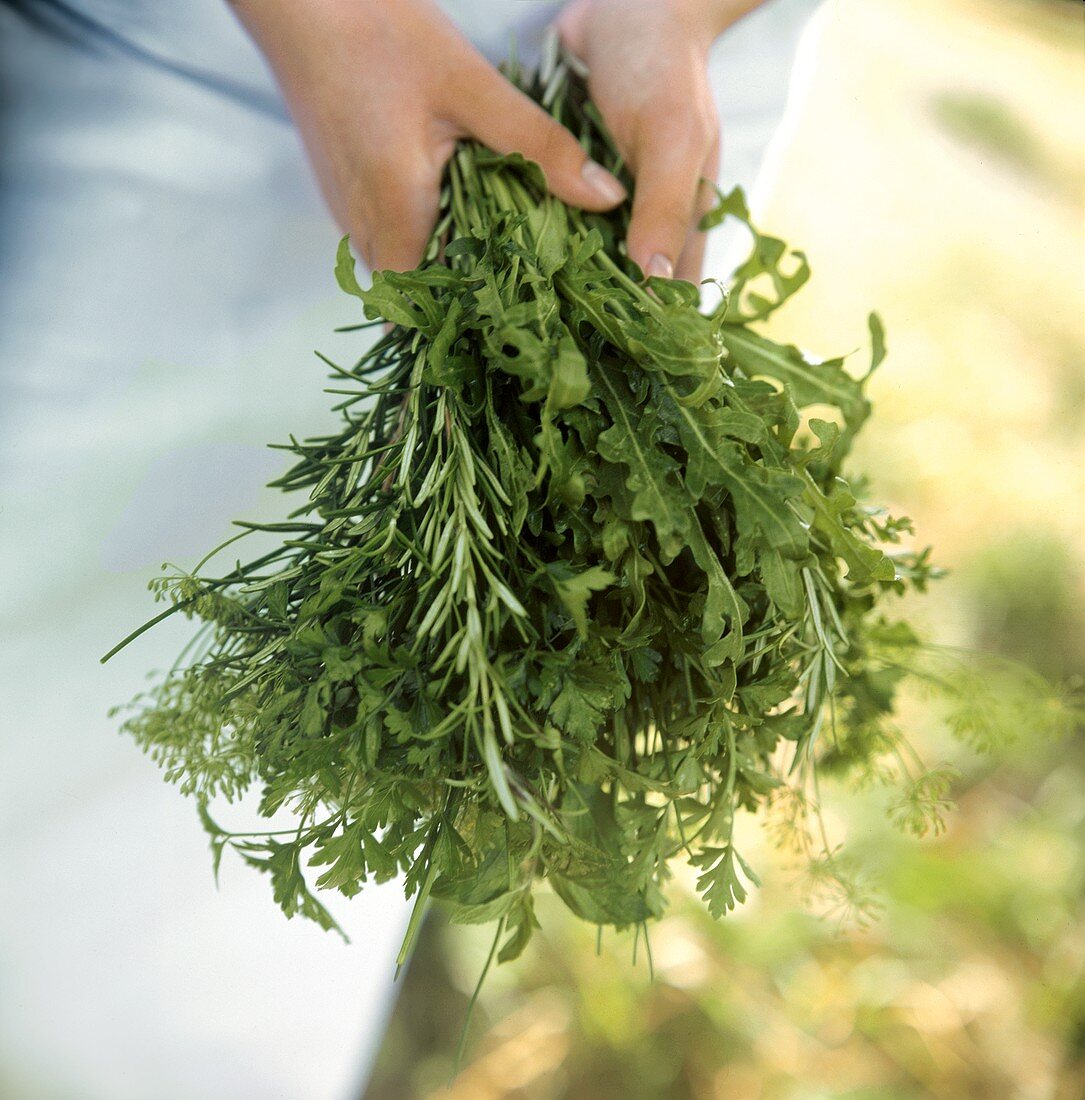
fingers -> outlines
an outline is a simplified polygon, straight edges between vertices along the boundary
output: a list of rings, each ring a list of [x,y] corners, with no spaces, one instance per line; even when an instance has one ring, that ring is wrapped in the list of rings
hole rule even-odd
[[[405,185],[398,189],[385,192],[385,208],[372,219],[372,229],[369,236],[369,264],[372,270],[387,270],[404,271],[418,267],[436,220],[439,200],[438,188],[417,184],[412,187]]]
[[[713,208],[715,201],[715,191],[712,185],[717,181],[719,167],[719,140],[717,136],[713,142],[701,170],[696,196],[692,222],[687,234],[682,252],[675,266],[675,277],[692,282],[699,282],[702,275],[707,233],[699,229],[700,219]]]
[[[609,210],[626,198],[625,188],[611,173],[589,158],[571,133],[487,64],[470,73],[471,93],[463,97],[463,108],[457,121],[469,134],[496,152],[503,154],[518,152],[541,167],[551,192],[569,204],[593,211]]]
[[[673,124],[660,112],[653,112],[635,154],[633,166],[636,182],[627,246],[630,257],[648,275],[672,277],[684,252],[695,219],[700,178],[711,155],[715,139],[715,127],[677,115]]]
[[[628,196],[619,180],[588,157],[571,133],[510,84],[504,77],[481,59],[462,76],[465,94],[458,96],[458,110],[447,117],[449,126],[432,157],[422,157],[414,164],[404,164],[400,153],[395,150],[380,162],[369,164],[368,185],[360,187],[357,201],[349,203],[352,240],[371,270],[407,270],[419,264],[437,217],[442,167],[453,151],[455,136],[472,136],[498,153],[518,152],[541,166],[551,191],[563,201],[588,210],[609,210]]]
[[[447,68],[433,73],[424,94],[395,129],[367,135],[367,153],[343,205],[355,247],[372,270],[404,270],[418,266],[437,218],[442,170],[459,138],[472,137],[502,155],[518,152],[541,167],[550,190],[565,202],[592,211],[608,210],[626,199],[628,193],[616,177],[590,159],[570,132],[512,84],[464,41],[447,56]],[[349,171],[331,174],[352,177]]]
[[[404,271],[418,267],[438,216],[441,164],[430,165],[423,160],[405,162],[400,156],[393,155],[369,166],[367,186],[360,186],[348,220],[352,241],[371,271],[385,270]]]

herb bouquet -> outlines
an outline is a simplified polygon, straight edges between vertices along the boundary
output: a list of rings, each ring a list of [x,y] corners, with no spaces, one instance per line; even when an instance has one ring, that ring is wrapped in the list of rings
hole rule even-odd
[[[690,861],[709,909],[720,916],[742,900],[754,875],[732,843],[735,815],[787,794],[802,808],[818,761],[862,767],[886,750],[885,724],[900,673],[892,656],[914,642],[908,627],[884,619],[883,599],[931,576],[925,555],[886,549],[907,525],[859,502],[840,474],[850,443],[870,412],[863,385],[836,360],[815,362],[753,329],[807,280],[806,260],[760,234],[718,307],[704,315],[693,284],[642,276],[622,253],[629,209],[586,215],[549,196],[536,166],[464,144],[450,163],[440,220],[421,268],[404,274],[380,271],[363,291],[344,241],[335,271],[342,289],[361,299],[368,321],[393,325],[351,368],[336,366],[342,423],[337,434],[288,445],[296,464],[273,485],[301,496],[288,522],[240,525],[282,536],[276,549],[214,578],[198,570],[160,577],[154,590],[176,610],[204,623],[185,661],[133,705],[124,727],[198,805],[217,863],[227,846],[269,875],[282,910],[334,926],[310,885],[348,895],[399,874],[416,903],[400,962],[417,931],[426,898],[444,899],[459,922],[497,922],[497,957],[515,958],[533,933],[535,884],[544,879],[575,914],[598,925],[637,926],[661,915],[674,860]],[[554,56],[538,75],[511,74],[608,168],[623,170],[578,77]],[[294,812],[288,832],[230,833],[211,818],[209,800],[236,798],[256,784],[262,813]],[[749,219],[741,192],[731,192],[706,220]],[[882,328],[872,316],[873,368],[883,356]]]

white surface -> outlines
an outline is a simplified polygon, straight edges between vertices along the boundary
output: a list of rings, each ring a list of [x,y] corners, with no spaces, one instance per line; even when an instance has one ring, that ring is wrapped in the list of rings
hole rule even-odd
[[[209,855],[193,809],[117,731],[105,710],[139,691],[145,670],[169,663],[189,631],[183,622],[155,630],[103,669],[97,656],[154,609],[143,586],[164,559],[192,560],[224,535],[232,517],[277,515],[283,504],[261,487],[284,463],[263,442],[318,430],[328,419],[324,373],[311,348],[353,359],[358,339],[329,333],[357,312],[334,288],[331,269],[338,232],[323,211],[261,61],[218,0],[153,5],[132,0],[84,0],[81,7],[134,44],[184,71],[158,65],[100,38],[90,50],[39,34],[0,6],[0,652],[0,1094],[7,1100],[341,1100],[357,1094],[391,1003],[391,964],[406,915],[395,883],[333,907],[355,942],[348,947],[315,927],[282,919],[263,877],[226,856],[221,891],[212,886]],[[714,57],[725,126],[725,178],[749,181],[782,108],[789,60],[809,0],[777,0],[736,28]],[[541,26],[553,3],[459,1],[454,7],[492,54],[502,54],[514,19]]]

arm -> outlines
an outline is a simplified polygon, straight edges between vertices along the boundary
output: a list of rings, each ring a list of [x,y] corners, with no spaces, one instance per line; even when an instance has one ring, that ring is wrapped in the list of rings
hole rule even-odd
[[[436,219],[442,171],[459,138],[473,137],[499,153],[518,151],[541,165],[551,190],[566,202],[592,210],[610,209],[626,196],[619,181],[587,157],[573,136],[517,90],[486,61],[429,0],[233,0],[233,9],[270,63],[297,124],[330,209],[371,269],[408,268],[417,264]]]

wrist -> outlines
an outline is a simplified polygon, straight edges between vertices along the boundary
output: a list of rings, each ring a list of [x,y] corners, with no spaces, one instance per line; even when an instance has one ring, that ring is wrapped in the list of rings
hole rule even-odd
[[[666,0],[673,16],[682,22],[706,49],[729,27],[743,16],[761,4],[765,0]]]
[[[388,5],[375,0],[225,0],[248,32],[262,47],[290,52],[304,39],[346,34],[355,46],[363,46],[389,24],[407,24],[420,16],[432,18],[434,7],[432,0],[396,0]]]

